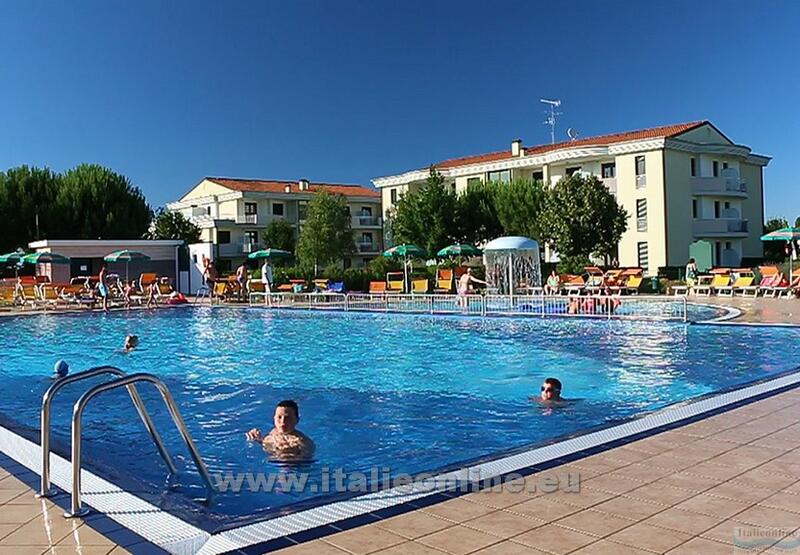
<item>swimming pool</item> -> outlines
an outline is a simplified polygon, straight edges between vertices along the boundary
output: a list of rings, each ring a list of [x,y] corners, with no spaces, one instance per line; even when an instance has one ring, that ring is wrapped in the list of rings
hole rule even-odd
[[[2,320],[0,383],[16,395],[4,397],[0,410],[7,423],[35,438],[41,399],[54,361],[62,357],[76,370],[108,363],[129,372],[153,372],[168,382],[211,473],[308,472],[311,483],[319,483],[325,470],[350,472],[389,468],[393,474],[448,469],[652,410],[791,369],[800,349],[798,329],[785,328],[698,326],[679,323],[564,319],[495,319],[387,314],[327,313],[249,309],[192,308],[151,312],[46,315]],[[125,393],[119,390],[93,400],[83,419],[85,468],[210,531],[320,502],[321,496],[310,491],[220,493],[208,508],[191,501],[204,491],[166,411],[149,388],[140,388],[172,455],[183,454],[178,464],[185,472],[175,493],[165,494],[165,469]],[[301,410],[300,429],[317,441],[316,461],[297,469],[284,469],[269,461],[260,447],[244,441],[243,432],[254,426],[269,429],[273,404],[286,397],[298,400]],[[66,388],[53,405],[53,435],[55,450],[65,455],[72,406],[85,385]],[[564,381],[564,397],[580,400],[564,409],[551,411],[527,400],[551,374]],[[121,353],[122,340],[127,333],[139,334],[142,346],[130,355]]]

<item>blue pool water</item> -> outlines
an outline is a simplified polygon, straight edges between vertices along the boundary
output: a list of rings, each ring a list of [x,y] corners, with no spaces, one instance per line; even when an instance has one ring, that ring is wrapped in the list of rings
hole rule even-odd
[[[788,328],[757,328],[687,325],[680,323],[561,319],[489,319],[388,314],[329,313],[232,309],[191,308],[150,312],[56,315],[13,318],[0,320],[0,383],[3,389],[0,414],[19,429],[37,430],[41,395],[51,382],[48,377],[57,358],[67,359],[74,371],[108,363],[130,372],[152,372],[166,379],[211,472],[279,472],[260,447],[244,441],[243,433],[255,425],[267,432],[274,404],[284,398],[297,399],[301,409],[300,429],[317,441],[316,460],[303,468],[317,482],[324,467],[351,472],[389,466],[393,473],[431,471],[573,433],[792,368],[800,353],[799,331]],[[230,525],[243,518],[313,501],[311,493],[221,493],[209,509],[192,502],[190,497],[203,494],[201,484],[158,396],[143,384],[141,391],[180,469],[185,469],[177,494],[164,494],[165,470],[123,389],[96,398],[85,413],[84,458],[89,469],[168,509],[180,509],[183,517],[211,528]],[[66,453],[71,408],[84,386],[69,386],[54,402],[53,431],[57,450]],[[568,408],[549,411],[529,401],[547,375],[561,378],[566,398],[581,399]],[[141,347],[130,355],[121,353],[122,338],[130,332],[140,335]]]

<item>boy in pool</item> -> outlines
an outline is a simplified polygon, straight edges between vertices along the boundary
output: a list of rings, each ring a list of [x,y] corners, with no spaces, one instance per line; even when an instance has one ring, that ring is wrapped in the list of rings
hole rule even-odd
[[[557,405],[566,404],[567,401],[561,397],[562,384],[557,378],[545,378],[543,385],[541,387],[541,393],[539,397],[532,397],[530,399],[546,405]]]
[[[139,342],[138,336],[132,334],[125,337],[124,346],[124,351],[129,352],[136,348]]]
[[[309,459],[313,456],[315,449],[315,443],[307,436],[295,428],[299,420],[299,409],[297,403],[292,400],[283,400],[276,406],[273,418],[274,428],[264,437],[258,428],[254,428],[246,433],[246,439],[261,443],[264,448],[277,457],[283,459]]]

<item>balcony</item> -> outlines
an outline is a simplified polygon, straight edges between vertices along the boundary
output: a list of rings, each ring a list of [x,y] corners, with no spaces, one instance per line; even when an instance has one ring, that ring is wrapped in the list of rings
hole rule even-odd
[[[748,221],[739,219],[694,219],[692,223],[692,233],[696,237],[733,236],[746,236],[748,233]]]
[[[381,217],[377,216],[365,215],[352,215],[352,227],[380,227],[382,224]]]
[[[614,177],[610,178],[601,178],[602,183],[606,186],[609,191],[610,192],[615,195],[617,194],[617,179]]]
[[[747,186],[746,183],[741,181],[737,178],[721,177],[690,177],[690,184],[692,195],[699,195],[728,196],[742,198],[748,198]]]
[[[356,248],[357,252],[362,253],[376,253],[380,252],[378,245],[372,242],[356,242]]]
[[[253,225],[266,224],[265,218],[259,219],[258,214],[238,214],[235,220],[237,224],[244,224]]]

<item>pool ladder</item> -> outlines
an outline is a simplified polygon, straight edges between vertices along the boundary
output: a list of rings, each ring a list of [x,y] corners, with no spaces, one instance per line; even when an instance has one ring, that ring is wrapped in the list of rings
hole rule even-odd
[[[126,388],[141,419],[169,470],[169,476],[176,474],[177,470],[139,394],[135,384],[139,382],[149,382],[157,388],[177,428],[185,443],[206,487],[208,496],[204,501],[210,501],[212,494],[216,491],[207,468],[194,443],[169,389],[161,379],[149,373],[127,374],[118,368],[111,366],[99,366],[56,380],[43,395],[41,411],[41,444],[42,450],[41,487],[37,497],[50,497],[56,494],[50,483],[50,421],[51,403],[56,393],[68,384],[93,377],[108,374],[115,376],[113,380],[93,386],[78,399],[73,408],[71,438],[72,489],[70,510],[64,513],[65,518],[82,517],[89,513],[88,507],[81,507],[81,417],[90,400],[101,393],[122,387]]]

